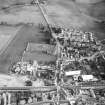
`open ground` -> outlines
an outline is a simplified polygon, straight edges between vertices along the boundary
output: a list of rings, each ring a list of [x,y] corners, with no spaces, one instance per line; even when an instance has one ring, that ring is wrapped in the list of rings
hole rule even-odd
[[[34,26],[27,26],[29,25],[23,26],[18,31],[18,28],[10,29],[10,32],[9,31],[5,31],[5,26],[0,26],[0,30],[2,30],[2,33],[8,32],[7,33],[6,35],[9,36],[9,33],[14,33],[16,35],[10,43],[9,42],[6,49],[0,56],[0,69],[1,73],[7,73],[8,71],[9,66],[13,63],[19,61],[26,47],[28,42],[42,43],[46,43],[48,39],[49,41],[50,36],[47,35],[47,38],[45,34],[41,33],[40,32],[37,26],[40,23],[46,24],[37,6],[18,6],[16,7],[10,8],[3,10],[0,11],[0,22],[5,22],[8,24],[14,25],[22,23],[25,24],[30,23],[34,23]],[[81,4],[79,2],[79,4],[69,0],[52,0],[54,1],[48,0],[46,4],[43,6],[42,6],[46,15],[48,15],[49,20],[52,25],[59,25],[59,26],[68,28],[72,26],[72,27],[83,30],[84,31],[90,31],[95,33],[95,37],[96,36],[100,39],[101,39],[105,38],[104,32],[105,33],[104,27],[105,25],[101,22],[104,20],[104,16],[105,16],[103,12],[104,11],[104,3],[100,4],[91,5]],[[39,57],[45,58],[49,57],[49,60],[55,60],[55,58],[54,58],[50,56],[50,57],[46,55],[43,57],[41,55],[41,54],[34,53],[33,55],[35,58],[35,55],[37,60],[38,58]],[[97,14],[93,14],[92,12],[96,11],[95,10],[100,11],[98,12],[102,11],[101,15]],[[24,55],[25,57],[29,59],[29,55]],[[103,5],[102,8],[100,10],[98,7],[101,7],[100,5]],[[94,9],[92,11],[92,6],[94,6]],[[97,8],[96,9],[95,5],[97,5]],[[31,56],[30,58],[32,59],[33,57]],[[9,25],[8,28],[7,30],[9,30]],[[6,38],[3,39],[7,40]],[[16,33],[17,31],[17,35]]]

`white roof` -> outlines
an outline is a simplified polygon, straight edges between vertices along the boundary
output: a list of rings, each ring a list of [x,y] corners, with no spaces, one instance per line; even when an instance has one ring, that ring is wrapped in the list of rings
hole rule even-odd
[[[86,81],[94,79],[94,76],[92,75],[82,75],[83,80]]]
[[[82,70],[78,70],[76,71],[69,71],[65,72],[65,75],[68,76],[76,75],[80,75],[81,71]]]
[[[11,76],[13,75],[8,75],[0,74],[0,88],[1,86],[14,87],[20,87],[24,86],[24,81],[19,78],[21,77]]]

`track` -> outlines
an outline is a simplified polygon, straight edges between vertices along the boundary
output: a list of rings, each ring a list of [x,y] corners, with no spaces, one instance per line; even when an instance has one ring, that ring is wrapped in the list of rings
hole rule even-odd
[[[38,6],[41,13],[47,24],[47,26],[49,29],[51,36],[53,37],[52,33],[53,33],[52,29],[50,25],[50,22],[47,15],[45,14],[43,9],[40,5],[39,0],[37,0],[37,3],[36,3]],[[36,1],[34,0],[33,0],[34,2]]]

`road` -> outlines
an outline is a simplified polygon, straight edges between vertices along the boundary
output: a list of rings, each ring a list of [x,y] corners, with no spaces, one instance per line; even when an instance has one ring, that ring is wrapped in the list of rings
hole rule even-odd
[[[8,71],[8,70],[10,66],[10,65],[20,60],[24,50],[25,50],[26,47],[28,42],[43,43],[47,43],[50,37],[49,35],[45,34],[39,32],[39,28],[36,26],[30,26],[26,25],[28,26],[23,26],[19,31],[14,38],[9,44],[7,48],[0,56],[0,72],[2,73],[6,73],[7,75]]]

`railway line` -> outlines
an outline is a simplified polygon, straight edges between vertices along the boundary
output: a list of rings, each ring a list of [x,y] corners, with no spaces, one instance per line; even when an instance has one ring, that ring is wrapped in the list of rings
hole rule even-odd
[[[0,91],[31,91],[38,92],[36,91],[43,92],[52,91],[56,91],[57,90],[57,86],[49,86],[37,87],[25,86],[23,87],[0,87]],[[72,89],[104,89],[105,88],[105,84],[99,84],[101,85],[95,84],[93,85],[80,85],[82,86],[78,85],[79,86],[71,85],[65,85],[61,86],[61,88]]]
[[[40,92],[44,92],[55,91],[56,89],[56,87],[55,86],[51,86],[47,87],[48,86],[40,87],[33,87],[29,86],[25,86],[23,87],[0,87],[0,91],[9,91],[7,92],[13,91],[11,92],[15,91],[13,92],[20,91],[29,91]]]
[[[105,84],[97,85],[99,84],[96,84],[92,85],[83,85],[73,86],[69,85],[67,87],[66,85],[62,87],[69,89],[72,89],[70,88],[74,89],[73,88],[76,89],[104,89],[105,88]]]

